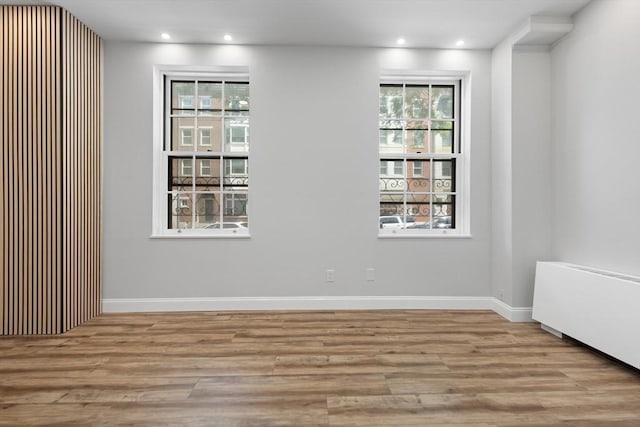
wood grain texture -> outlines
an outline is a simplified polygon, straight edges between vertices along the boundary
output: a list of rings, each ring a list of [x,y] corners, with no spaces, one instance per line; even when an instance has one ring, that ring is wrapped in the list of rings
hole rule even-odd
[[[61,335],[45,337],[0,337],[0,425],[38,424],[264,426],[540,426],[545,425],[640,426],[640,376],[637,370],[621,365],[570,340],[560,340],[540,330],[537,324],[510,323],[492,312],[478,311],[379,311],[167,313],[102,315]]]
[[[0,291],[0,334],[21,335],[60,333],[98,314],[100,310],[101,226],[101,159],[102,127],[101,117],[102,43],[97,36],[73,17],[58,7],[38,6],[1,6],[0,48],[2,60],[0,85],[2,90],[0,130],[2,145],[0,164],[0,214],[0,276],[2,280]]]

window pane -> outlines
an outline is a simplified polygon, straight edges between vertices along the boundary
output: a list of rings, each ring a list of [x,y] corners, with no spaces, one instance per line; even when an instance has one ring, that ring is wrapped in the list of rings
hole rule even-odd
[[[181,193],[168,194],[168,203],[170,210],[168,229],[184,229],[191,228],[192,222],[192,197],[191,193]]]
[[[200,158],[196,158],[196,180],[195,187],[198,192],[220,191],[220,159],[216,157],[214,158]]]
[[[173,114],[179,114],[182,112],[192,115],[194,107],[195,87],[195,82],[179,81],[172,81],[171,95],[172,97],[172,106]],[[185,111],[179,111],[181,110],[187,110]]]
[[[180,130],[180,144],[183,146],[193,146],[194,136],[194,131],[193,127],[180,127],[179,132]]]
[[[213,173],[213,170],[212,159],[197,159],[197,168],[196,175],[198,178],[205,177],[212,177]]]
[[[406,213],[412,217],[414,223],[406,228],[430,228],[424,225],[429,224],[430,212],[430,196],[425,194],[409,194],[407,198],[407,208]]]
[[[169,157],[168,162],[168,175],[170,186],[170,191],[178,191],[191,190],[193,179],[192,175],[193,171],[191,158]]]
[[[248,195],[245,193],[226,193],[224,196],[224,214],[225,222],[235,222],[246,221],[247,217],[247,211]]]
[[[432,113],[431,117],[434,119],[449,119],[453,118],[453,101],[454,91],[452,86],[434,86],[432,89]]]
[[[194,130],[195,120],[192,118],[179,117],[171,119],[171,126],[172,130],[171,135],[171,151],[194,151],[194,139],[195,141]]]
[[[432,206],[433,213],[432,224],[432,228],[437,229],[444,229],[455,228],[455,214],[454,210],[455,204],[455,196],[451,195],[435,195]]]
[[[225,120],[225,151],[230,152],[249,152],[249,123],[248,119],[239,119],[231,119]]]
[[[392,191],[401,192],[405,190],[406,186],[406,179],[402,178],[382,177],[381,175],[379,186],[379,191]]]
[[[179,176],[184,177],[192,177],[193,173],[193,160],[190,158],[186,159],[183,159],[179,160],[180,167],[179,170]]]
[[[439,154],[448,154],[453,153],[453,131],[449,130],[433,130],[432,133],[432,152]]]
[[[455,186],[454,175],[455,169],[455,159],[450,160],[434,160],[433,165],[433,192],[455,192]]]
[[[406,86],[405,91],[405,117],[412,118],[428,118],[429,112],[429,90],[428,86]]]
[[[408,120],[406,123],[406,128],[409,129],[422,130],[426,130],[430,127],[428,127],[429,122],[425,120]]]
[[[403,196],[400,194],[395,195],[393,194],[386,194],[382,193],[384,194],[380,194],[380,216],[404,215],[404,209]]]
[[[218,82],[198,82],[198,91],[199,103],[198,108],[203,111],[198,112],[203,115],[209,115],[220,112],[222,108],[222,83]]]
[[[428,130],[418,130],[408,129],[405,131],[406,149],[406,153],[425,153],[429,150],[427,148],[428,136]]]
[[[220,201],[219,193],[198,193],[196,196],[196,228],[212,228],[211,225],[219,221],[220,217],[220,208],[219,199]]]
[[[408,192],[422,192],[426,193],[431,191],[430,186],[429,161],[425,160],[412,160],[407,162],[408,167],[407,178]]]
[[[232,159],[225,159],[224,164],[224,186],[243,187],[248,186],[248,158],[234,158]]]
[[[403,151],[402,140],[402,130],[384,129],[380,129],[379,134],[380,139],[380,143],[379,147],[380,153],[400,153]]]
[[[225,83],[225,110],[232,115],[236,114],[239,115],[248,115],[249,107],[249,83]]]
[[[207,148],[212,146],[212,128],[210,127],[199,127],[199,145],[204,148]]]
[[[394,160],[380,160],[380,172],[379,187],[380,191],[404,191],[406,184],[403,172],[403,162],[400,160],[392,161]]]
[[[380,85],[380,105],[379,114],[381,118],[403,118],[403,90],[402,85]]]
[[[222,119],[210,117],[198,117],[198,124],[199,131],[198,136],[198,151],[213,151],[217,152],[221,151],[222,144],[221,146],[222,132],[221,134]]]

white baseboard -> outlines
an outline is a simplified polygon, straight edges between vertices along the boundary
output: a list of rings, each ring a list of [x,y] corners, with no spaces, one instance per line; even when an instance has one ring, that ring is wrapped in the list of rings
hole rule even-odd
[[[505,318],[513,322],[534,322],[532,315],[532,307],[513,307],[496,298],[492,298],[492,305],[491,309]]]
[[[509,320],[515,322],[532,322],[532,309],[528,307],[512,307],[492,297],[441,297],[407,296],[323,296],[321,297],[230,297],[208,298],[146,298],[124,299],[103,299],[102,308],[104,313],[131,312],[196,311],[276,310],[336,310],[359,309],[430,309],[453,310],[492,310]]]
[[[125,312],[195,311],[272,310],[329,310],[352,309],[450,309],[473,310],[492,310],[492,297],[441,297],[407,296],[321,296],[317,297],[230,297],[208,298],[147,298],[125,299],[102,299],[102,308],[104,313]]]

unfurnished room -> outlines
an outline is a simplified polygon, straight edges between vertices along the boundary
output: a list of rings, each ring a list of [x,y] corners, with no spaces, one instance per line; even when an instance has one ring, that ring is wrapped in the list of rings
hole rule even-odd
[[[0,38],[0,181],[0,425],[375,426],[640,426],[640,167],[640,123],[636,95],[640,98],[640,0],[6,0],[2,2]]]

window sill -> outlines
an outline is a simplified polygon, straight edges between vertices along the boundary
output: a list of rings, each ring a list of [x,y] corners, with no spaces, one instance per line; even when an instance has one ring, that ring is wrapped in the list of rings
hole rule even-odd
[[[472,239],[472,234],[450,233],[432,233],[426,234],[410,233],[386,233],[382,234],[378,234],[378,239]]]
[[[169,234],[153,234],[149,237],[152,239],[250,239],[252,235],[248,234],[235,234],[231,233],[209,234],[198,234],[176,233]]]

